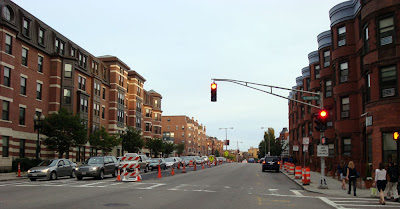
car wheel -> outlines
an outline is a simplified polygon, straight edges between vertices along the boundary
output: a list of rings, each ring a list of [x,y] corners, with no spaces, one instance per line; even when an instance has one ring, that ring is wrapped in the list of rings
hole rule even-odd
[[[279,169],[277,169],[276,172],[279,173]]]
[[[113,175],[112,173],[113,178],[114,176],[115,178],[118,174],[118,170],[116,168]]]
[[[166,168],[168,167],[164,166],[164,170],[168,169]]]
[[[84,178],[82,176],[78,176],[76,177],[78,180],[82,180]]]
[[[262,172],[265,172],[265,169],[262,169]]]
[[[31,181],[36,181],[38,179],[34,178],[30,178]]]
[[[76,172],[77,171],[73,170],[70,177],[73,178],[77,177],[76,176]]]
[[[50,180],[56,180],[57,178],[57,174],[54,170],[50,175]]]
[[[100,180],[104,179],[104,172],[105,171],[101,170],[99,175],[98,178]]]

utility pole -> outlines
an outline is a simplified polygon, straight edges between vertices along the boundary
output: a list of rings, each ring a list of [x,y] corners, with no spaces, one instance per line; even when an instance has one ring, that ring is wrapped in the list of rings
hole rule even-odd
[[[266,152],[266,147],[265,134],[264,135],[264,140],[265,150],[265,154],[266,156],[270,156],[270,140],[268,136],[268,155]],[[268,130],[268,128],[266,127],[261,127],[261,129],[265,129],[264,128]],[[264,133],[268,133],[266,130]]]
[[[225,140],[226,146],[226,150],[228,150],[227,145],[228,147],[227,140],[227,129],[233,129],[233,127],[229,127],[227,128],[219,128],[219,130],[224,129],[225,129],[226,135],[226,142]]]

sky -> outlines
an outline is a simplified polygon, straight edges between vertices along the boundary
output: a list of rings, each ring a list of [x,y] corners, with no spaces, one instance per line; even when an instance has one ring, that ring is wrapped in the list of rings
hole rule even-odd
[[[44,0],[14,0],[14,2],[45,23],[95,56],[110,55],[116,56],[145,78],[144,89],[149,90],[153,89],[162,95],[162,105],[163,115],[185,115],[193,118],[205,126],[207,135],[225,140],[225,131],[219,128],[234,127],[228,130],[229,149],[246,150],[251,147],[257,147],[263,138],[264,131],[261,127],[273,127],[277,138],[282,128],[288,127],[288,100],[257,91],[228,82],[217,82],[217,102],[210,102],[210,87],[213,78],[220,79],[232,79],[289,88],[296,85],[295,78],[301,75],[301,68],[308,66],[308,53],[318,50],[317,35],[330,29],[329,9],[345,0],[165,0],[70,0],[66,1]],[[287,98],[289,91],[272,91]]]

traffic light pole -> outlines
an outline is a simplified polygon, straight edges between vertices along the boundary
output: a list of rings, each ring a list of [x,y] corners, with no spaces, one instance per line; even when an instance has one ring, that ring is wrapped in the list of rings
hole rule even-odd
[[[323,157],[321,157],[321,175],[320,184],[318,188],[323,189],[328,189],[328,188],[325,177],[325,158]],[[320,108],[323,109],[323,95],[321,92],[320,97]],[[320,133],[320,145],[322,145],[322,139],[324,136],[324,131],[323,129]]]

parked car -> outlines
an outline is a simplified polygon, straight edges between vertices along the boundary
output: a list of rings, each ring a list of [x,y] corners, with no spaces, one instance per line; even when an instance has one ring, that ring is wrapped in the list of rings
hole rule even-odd
[[[194,157],[196,164],[201,164],[203,161],[203,159],[199,156],[194,156]]]
[[[31,181],[35,181],[42,178],[50,180],[54,180],[58,178],[59,177],[66,176],[70,176],[71,178],[75,178],[77,165],[69,160],[70,159],[53,159],[49,160],[46,160],[42,161],[39,165],[28,170],[28,177]]]
[[[261,158],[259,163],[262,164],[264,162],[265,158]]]
[[[76,176],[78,180],[82,180],[84,176],[85,177],[94,177],[98,179],[103,179],[105,175],[109,175],[110,174],[114,177],[118,175],[118,168],[117,159],[113,156],[93,156],[95,157],[91,157],[87,160],[80,166],[76,169]]]
[[[174,158],[170,157],[172,158],[166,158],[165,161],[167,168],[173,168],[171,167],[175,168],[179,166],[178,165],[180,162]]]
[[[191,160],[194,164],[195,163],[195,159],[191,156],[184,156],[179,158],[183,159],[182,160],[182,162],[184,162],[186,166],[188,166]]]
[[[250,163],[255,163],[255,162],[254,158],[249,158],[247,162]]]
[[[201,158],[203,158],[203,162],[207,163],[209,160],[210,159],[206,156],[202,156]]]
[[[280,166],[280,158],[277,156],[271,156],[269,157],[265,157],[265,159],[263,163],[262,164],[262,171],[265,172],[267,170],[276,170],[274,171],[279,172]]]
[[[158,170],[158,165],[160,165],[160,169],[165,170],[166,170],[167,166],[165,160],[161,158],[153,158],[148,161],[150,161],[149,166],[149,167],[152,171],[154,170]]]

